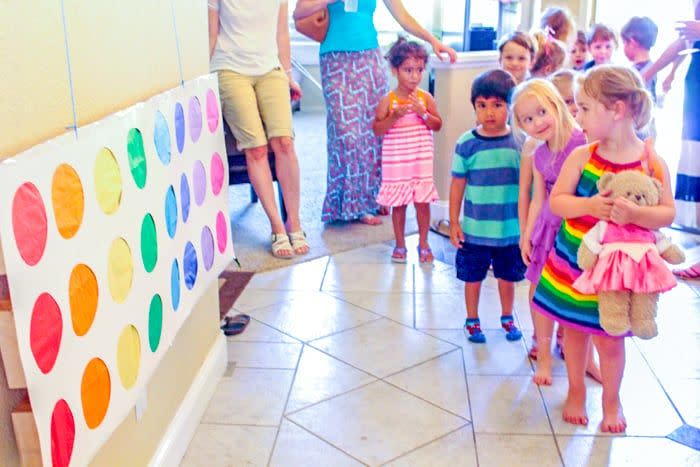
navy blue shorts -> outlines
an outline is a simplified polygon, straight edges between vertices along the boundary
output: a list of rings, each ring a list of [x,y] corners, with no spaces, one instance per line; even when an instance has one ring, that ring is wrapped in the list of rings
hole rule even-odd
[[[510,282],[517,282],[523,280],[526,267],[522,259],[520,250],[518,245],[512,245],[501,247],[486,246],[463,243],[456,255],[455,263],[458,279],[467,282],[480,282],[484,280],[491,265],[493,265],[494,277]]]

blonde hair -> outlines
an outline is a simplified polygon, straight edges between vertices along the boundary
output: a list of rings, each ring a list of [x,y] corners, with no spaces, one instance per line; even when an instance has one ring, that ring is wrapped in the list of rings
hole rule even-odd
[[[622,101],[626,106],[628,114],[633,120],[637,130],[643,128],[650,122],[653,102],[650,94],[644,85],[638,72],[633,69],[616,65],[600,65],[591,69],[585,74],[581,85],[585,94],[600,102],[609,110],[618,101]]]
[[[536,45],[536,52],[531,69],[531,75],[540,76],[548,66],[550,69],[548,75],[560,69],[563,65],[568,55],[567,48],[564,43],[542,31],[536,31],[531,34]]]
[[[540,21],[540,28],[545,31],[549,29],[552,31],[552,36],[558,40],[568,44],[572,41],[576,30],[576,27],[571,13],[565,8],[552,6],[546,9],[542,14]]]
[[[561,94],[563,95],[563,89],[567,89],[573,91],[574,84],[574,80],[577,73],[572,70],[568,69],[561,69],[555,73],[551,74],[548,78]]]
[[[518,130],[523,131],[521,126],[516,108],[519,102],[524,98],[530,96],[534,97],[540,104],[544,108],[553,115],[556,125],[553,138],[549,143],[549,148],[553,153],[557,153],[563,150],[566,146],[576,125],[575,121],[568,109],[562,97],[552,83],[544,79],[535,78],[520,84],[515,89],[512,99],[512,104],[511,108],[515,117],[512,123]]]

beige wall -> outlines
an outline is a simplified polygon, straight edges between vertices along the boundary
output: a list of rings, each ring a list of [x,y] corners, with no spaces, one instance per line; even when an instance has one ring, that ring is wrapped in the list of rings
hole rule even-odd
[[[2,0],[0,7],[0,159],[4,159],[40,142],[62,133],[74,123],[74,111],[79,126],[91,122],[192,78],[208,72],[206,2],[202,0],[122,0],[118,1],[64,0],[62,12],[60,0]],[[213,286],[194,310],[150,382],[148,408],[140,422],[136,423],[132,412],[94,459],[94,465],[144,465],[152,455],[165,429],[218,335],[218,290]],[[13,435],[4,428],[9,426],[9,412],[22,392],[8,390],[3,374],[0,380],[0,464],[10,466],[18,464]]]

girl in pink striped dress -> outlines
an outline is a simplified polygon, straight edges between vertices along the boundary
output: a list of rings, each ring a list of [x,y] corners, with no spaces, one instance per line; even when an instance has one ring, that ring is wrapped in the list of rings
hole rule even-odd
[[[428,56],[422,45],[400,37],[388,52],[387,57],[398,83],[397,87],[382,98],[377,108],[373,128],[376,136],[383,136],[381,157],[382,181],[377,201],[380,205],[392,207],[392,219],[396,243],[391,258],[393,262],[406,262],[405,230],[406,209],[408,204],[413,203],[415,207],[419,233],[419,259],[421,263],[432,263],[433,255],[427,240],[430,216],[429,203],[439,199],[433,180],[433,155],[434,151],[432,132],[440,130],[442,123],[435,102],[430,94],[418,88]]]

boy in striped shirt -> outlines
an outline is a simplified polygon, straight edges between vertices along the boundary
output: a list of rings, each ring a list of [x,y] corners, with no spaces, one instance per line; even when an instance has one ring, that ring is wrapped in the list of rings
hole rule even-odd
[[[526,267],[521,258],[519,247],[519,229],[517,208],[520,159],[520,149],[507,123],[510,96],[515,85],[511,75],[502,70],[492,70],[480,74],[472,83],[471,100],[475,110],[478,126],[462,135],[457,141],[452,167],[452,178],[449,203],[451,243],[458,248],[456,259],[457,277],[465,282],[465,296],[467,312],[465,327],[469,333],[469,340],[474,343],[484,343],[486,338],[480,327],[478,308],[481,284],[492,265],[497,281],[502,310],[501,324],[509,341],[519,340],[523,335],[513,322],[514,283],[523,279]],[[460,209],[464,205],[464,215],[461,226],[459,222]]]

